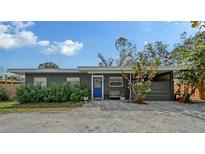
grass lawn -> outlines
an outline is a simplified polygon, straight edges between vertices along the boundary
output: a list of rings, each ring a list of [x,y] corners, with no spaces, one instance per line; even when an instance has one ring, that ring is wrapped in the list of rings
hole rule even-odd
[[[67,103],[69,102],[63,103],[38,103],[20,104],[19,103],[12,101],[7,101],[5,102],[0,102],[0,113],[7,113],[24,112],[59,112],[68,111],[72,109],[73,108],[78,107],[80,107],[84,104],[80,102],[78,103]]]

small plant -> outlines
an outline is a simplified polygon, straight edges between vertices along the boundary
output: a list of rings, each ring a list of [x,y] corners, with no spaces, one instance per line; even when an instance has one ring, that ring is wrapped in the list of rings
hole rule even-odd
[[[105,93],[104,97],[105,99],[109,99],[110,96],[109,93]]]
[[[3,88],[0,87],[0,101],[4,101],[8,99],[6,92]]]
[[[175,98],[177,101],[180,96],[181,95],[179,91],[177,91],[173,94],[175,95]]]

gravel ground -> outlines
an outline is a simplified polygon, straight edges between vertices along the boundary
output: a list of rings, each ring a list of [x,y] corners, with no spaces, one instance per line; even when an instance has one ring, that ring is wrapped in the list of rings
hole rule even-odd
[[[140,105],[128,103],[124,103],[120,101],[98,101],[87,104],[80,108],[76,108],[68,112],[40,113],[22,113],[0,114],[0,132],[36,132],[44,133],[55,132],[66,132],[70,133],[79,132],[100,132],[111,133],[120,132],[124,133],[135,132],[205,132],[205,103],[189,104],[182,104],[175,102],[162,102],[158,101],[148,102],[148,105]]]

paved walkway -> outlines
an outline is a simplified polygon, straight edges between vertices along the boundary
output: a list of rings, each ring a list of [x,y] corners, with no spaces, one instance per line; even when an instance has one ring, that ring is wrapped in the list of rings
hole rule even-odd
[[[205,132],[205,103],[193,104],[182,104],[175,102],[158,102],[154,101],[152,102],[148,102],[148,105],[141,105],[128,103],[124,103],[120,101],[98,101],[86,104],[83,107],[74,109],[68,112],[52,113],[20,113],[4,114],[0,114],[0,132],[68,132],[134,132]]]

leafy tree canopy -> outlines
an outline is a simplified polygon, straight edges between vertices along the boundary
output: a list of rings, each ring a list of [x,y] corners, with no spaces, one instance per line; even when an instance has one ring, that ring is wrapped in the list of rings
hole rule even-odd
[[[192,28],[197,28],[201,29],[205,28],[205,21],[191,21],[191,24]]]
[[[185,71],[181,71],[177,73],[178,78],[182,84],[186,87],[183,94],[184,100],[189,101],[189,99],[194,93],[196,89],[199,84],[204,83],[205,79],[205,32],[199,32],[193,37],[188,37],[186,33],[181,34],[182,41],[175,48],[173,52],[177,55],[179,59],[178,63],[183,66],[184,66],[186,70]]]
[[[108,67],[119,66],[117,67],[126,66],[130,66],[133,60],[134,60],[134,56],[136,52],[136,45],[130,42],[125,38],[123,37],[121,37],[117,39],[115,43],[116,48],[119,52],[119,59],[118,57],[115,61],[113,58],[110,58],[106,59],[103,55],[99,53],[98,56],[99,60],[100,58],[99,66],[102,67]]]
[[[173,52],[169,52],[168,47],[168,45],[163,43],[162,41],[157,41],[153,43],[148,43],[144,46],[144,50],[143,51],[138,53],[137,59],[140,59],[141,57],[141,55],[143,55],[145,60],[146,60],[147,64],[150,65],[156,60],[154,59],[159,59],[160,61],[160,65],[162,66],[166,66],[175,65],[176,63],[175,58],[172,53]]]
[[[24,77],[20,75],[16,74],[11,75],[6,77],[9,81],[10,80],[23,81],[24,79]]]
[[[46,62],[42,64],[39,64],[38,69],[59,69],[59,66],[56,64],[52,62]]]
[[[119,52],[119,58],[116,60],[117,66],[130,66],[134,60],[135,53],[137,52],[137,48],[136,45],[130,42],[125,38],[123,37],[121,37],[117,39],[115,43],[116,48]]]
[[[165,66],[176,65],[176,58],[173,54],[173,53],[168,50],[168,45],[163,43],[162,41],[157,41],[153,43],[148,43],[144,46],[144,50],[140,52],[136,50],[138,49],[137,48],[135,44],[130,42],[125,38],[123,37],[121,37],[117,39],[115,43],[116,48],[119,52],[119,59],[118,57],[115,61],[113,58],[110,58],[106,59],[102,54],[98,54],[98,58],[100,59],[99,66],[104,67],[111,67],[115,66],[120,67],[126,67],[131,66],[134,61],[139,60],[143,54],[144,60],[148,63],[146,64],[151,65],[155,60],[156,59],[160,59],[160,64],[161,66]]]

